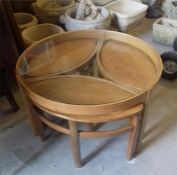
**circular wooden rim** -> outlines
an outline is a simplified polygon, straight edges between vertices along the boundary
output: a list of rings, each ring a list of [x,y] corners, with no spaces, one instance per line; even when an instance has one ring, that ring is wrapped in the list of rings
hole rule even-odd
[[[80,70],[81,68],[92,60],[96,54],[96,52],[97,48],[95,46],[95,48],[91,54],[87,57],[88,58],[84,60],[80,63],[75,66],[69,68],[55,73],[49,74],[51,75],[45,75],[39,77],[52,76],[61,74],[65,74],[78,72],[79,68]],[[32,45],[27,48],[21,55],[18,60],[16,66],[16,74],[20,74],[18,72],[18,66],[19,68],[23,61],[23,60],[28,53],[37,46],[39,46],[43,44],[44,42],[48,41],[52,38],[54,38],[64,33],[57,33],[59,34],[55,34],[51,36],[49,36],[36,42]],[[94,37],[93,39],[95,39]]]
[[[127,38],[127,35],[129,40],[128,40],[125,42],[122,40],[123,38],[122,36],[119,41],[121,41],[125,43],[128,43],[130,45],[136,47],[134,46],[140,45],[146,50],[151,51],[156,58],[159,58],[157,59],[159,66],[158,76],[156,78],[156,82],[155,80],[153,84],[152,82],[152,84],[149,88],[143,89],[144,90],[139,93],[140,94],[141,94],[146,91],[148,91],[155,86],[159,79],[160,79],[163,68],[163,63],[162,63],[160,55],[159,55],[155,49],[148,44],[142,40],[138,38],[131,36],[130,36],[126,34],[122,34],[125,35]],[[110,75],[104,68],[104,67],[101,62],[101,56],[99,56],[101,55],[97,56],[96,60],[98,67],[99,70],[102,76],[106,78],[115,82],[119,83],[119,81]],[[131,41],[133,38],[134,42]],[[140,47],[139,48],[140,50]]]
[[[32,91],[24,82],[19,79],[19,76],[17,76],[17,78],[21,84],[20,84],[25,91],[29,94],[28,96],[32,101],[35,104],[44,108],[48,109],[52,111],[55,111],[59,113],[75,115],[98,115],[111,113],[117,111],[120,106],[121,108],[121,109],[125,108],[133,107],[135,100],[138,104],[143,103],[145,102],[147,92],[145,92],[141,95],[143,95],[143,99],[138,93],[138,95],[116,102],[104,104],[96,105],[78,105],[62,103],[51,100],[43,97]],[[103,80],[103,81],[107,81],[118,86],[116,83],[106,80]],[[95,77],[91,77],[89,78],[93,78]],[[140,97],[140,99],[137,98]],[[131,101],[130,103],[128,102]]]
[[[162,70],[162,63],[160,57],[154,49],[141,40],[129,35],[117,32],[100,30],[91,30],[87,31],[83,30],[84,31],[70,32],[64,33],[59,35],[57,34],[53,36],[51,36],[29,47],[20,57],[17,63],[16,68],[16,75],[18,80],[20,84],[23,88],[29,95],[32,101],[45,108],[60,113],[78,115],[99,115],[113,112],[118,110],[119,107],[127,109],[136,103],[141,103],[145,102],[147,93],[157,82],[160,78]],[[136,46],[136,44],[140,45],[143,44],[150,51],[151,51],[152,56],[153,55],[160,59],[156,61],[160,62],[159,63],[159,73],[156,79],[156,80],[149,89],[144,90],[138,94],[136,94],[132,97],[117,102],[105,104],[95,105],[74,105],[61,103],[50,100],[43,97],[37,94],[30,90],[30,89],[23,79],[19,74],[18,69],[23,60],[22,60],[25,54],[29,53],[31,49],[41,44],[46,41],[51,39],[57,36],[60,37],[61,41],[66,40],[68,40],[70,35],[75,35],[73,36],[80,35],[77,37],[85,38],[86,35],[88,38],[88,32],[90,32],[91,33],[89,37],[90,38],[101,40],[104,39],[104,40],[109,39],[115,40],[115,34],[122,42],[126,37],[126,42],[128,42],[133,39]]]

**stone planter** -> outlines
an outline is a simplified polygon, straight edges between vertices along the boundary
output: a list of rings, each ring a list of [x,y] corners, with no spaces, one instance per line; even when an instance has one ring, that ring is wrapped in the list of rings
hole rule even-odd
[[[172,19],[164,18],[165,17],[161,18],[155,21],[153,25],[153,36],[155,41],[162,44],[167,45],[173,45],[174,40],[177,36],[177,21]]]
[[[173,19],[177,19],[177,0],[164,0],[164,2],[162,4],[162,10],[163,10],[166,17]]]
[[[111,17],[109,11],[102,7],[99,7],[100,10],[103,16],[103,18],[95,20],[86,21],[82,20],[79,20],[75,19],[75,14],[77,6],[73,8],[69,9],[64,13],[66,14],[60,17],[60,22],[64,23],[67,30],[68,31],[84,30],[91,29],[109,29],[111,21]]]
[[[27,13],[15,13],[14,16],[19,29],[22,31],[23,30],[27,28],[35,25],[38,24],[38,20],[34,15]]]
[[[32,44],[37,42],[42,39],[51,35],[58,34],[58,33],[62,33],[65,31],[62,28],[56,25],[47,23],[43,23],[45,24],[39,24],[26,29],[22,32],[22,36],[25,44],[26,46],[30,46]]]
[[[53,1],[49,0],[37,0],[36,3],[33,3],[34,12],[35,14],[38,18],[41,24],[42,23],[50,23],[57,24],[59,23],[58,18],[60,15],[64,14],[66,10],[74,6],[75,5],[75,1],[73,0],[64,0],[56,1],[58,0]]]
[[[106,7],[111,12],[112,16],[112,24],[119,29],[119,31],[123,32],[127,32],[128,29],[136,26],[140,23],[141,23],[144,18],[145,17],[148,6],[131,0],[118,0],[103,6]]]

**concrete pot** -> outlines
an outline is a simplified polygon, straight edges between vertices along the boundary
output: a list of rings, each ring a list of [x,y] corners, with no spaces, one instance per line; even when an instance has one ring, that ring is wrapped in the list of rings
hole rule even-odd
[[[64,13],[66,14],[60,17],[60,22],[64,23],[67,30],[68,31],[84,30],[91,29],[109,29],[110,27],[111,21],[111,17],[109,11],[102,7],[99,7],[104,17],[100,19],[87,21],[79,20],[78,20],[74,18],[77,6],[73,8],[69,9]]]
[[[37,16],[41,24],[42,23],[50,23],[57,24],[59,23],[58,18],[59,16],[64,14],[66,10],[74,6],[75,5],[75,1],[73,0],[57,0],[53,1],[49,0],[37,0],[35,4],[34,2],[33,5],[35,16]],[[56,4],[51,4],[54,3]]]
[[[164,0],[162,3],[161,7],[164,12],[166,12],[169,8],[169,6],[172,2],[173,1],[175,0]]]
[[[175,39],[177,36],[177,21],[175,20],[162,17],[162,18],[159,19],[154,22],[153,27],[153,36],[155,41],[162,44],[167,45],[173,45],[173,43]]]
[[[177,21],[177,0],[172,1],[169,5],[169,7],[167,11],[166,12],[167,17],[172,19],[176,19]]]
[[[14,16],[19,29],[22,31],[23,30],[27,28],[35,25],[38,24],[38,20],[34,15],[27,13],[15,13]]]
[[[26,29],[22,32],[22,36],[25,44],[27,45],[25,46],[29,46],[34,43],[35,43],[44,38],[55,34],[62,33],[65,31],[60,27],[56,25],[47,23],[43,23],[45,24],[39,24]]]
[[[145,17],[148,6],[141,3],[130,0],[118,0],[103,6],[106,8],[111,12],[112,16],[112,22],[116,28],[117,27],[121,32],[127,32],[128,29],[134,27],[141,23],[144,18]]]

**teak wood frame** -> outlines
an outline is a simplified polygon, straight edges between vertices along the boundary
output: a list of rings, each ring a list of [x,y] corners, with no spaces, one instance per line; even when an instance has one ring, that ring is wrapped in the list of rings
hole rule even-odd
[[[120,134],[125,131],[130,131],[129,143],[128,150],[128,158],[131,159],[140,149],[143,136],[146,119],[145,114],[145,110],[147,99],[148,94],[150,89],[154,86],[159,79],[162,71],[162,65],[158,58],[159,56],[155,51],[140,40],[125,34],[120,34],[116,32],[98,31],[87,31],[87,34],[85,36],[85,31],[80,31],[78,32],[71,32],[55,37],[59,37],[59,42],[66,41],[70,39],[75,39],[75,36],[82,38],[86,36],[90,38],[96,39],[99,41],[98,43],[96,56],[98,56],[101,49],[103,40],[119,40],[126,43],[130,43],[140,49],[147,53],[156,67],[159,66],[157,70],[157,76],[155,80],[149,88],[141,92],[137,95],[124,101],[114,103],[110,105],[98,105],[96,106],[92,105],[88,106],[64,104],[47,99],[31,91],[23,78],[19,73],[23,61],[24,55],[29,53],[31,49],[35,47],[45,41],[49,40],[55,36],[51,37],[39,43],[32,46],[25,51],[22,55],[17,64],[16,73],[17,77],[21,90],[24,95],[24,99],[28,110],[29,116],[33,130],[36,135],[40,135],[43,140],[44,133],[43,124],[44,124],[60,132],[70,135],[74,158],[77,166],[80,167],[81,165],[81,161],[79,147],[79,137],[93,137],[114,136]],[[93,131],[79,131],[77,127],[78,123],[84,123],[88,125],[95,123],[99,123],[108,122],[116,120],[124,119],[129,117],[130,124],[124,128],[119,129],[115,130],[101,132]],[[68,121],[69,128],[65,128],[52,123],[42,116],[36,113],[33,107],[33,105],[57,117],[64,119]],[[100,72],[105,78],[112,79],[106,76],[102,70]]]
[[[142,102],[147,98],[147,92],[141,96],[142,103],[135,105],[135,106],[122,111],[118,110],[111,113],[99,115],[92,115],[92,117],[89,115],[72,115],[60,113],[51,110],[46,108],[35,102],[35,99],[31,100],[30,95],[25,95],[28,94],[21,86],[21,89],[28,112],[30,121],[34,134],[40,136],[43,141],[45,137],[44,132],[44,125],[49,127],[57,131],[65,134],[70,135],[73,155],[74,160],[77,167],[81,167],[82,165],[80,150],[80,145],[79,143],[80,137],[88,138],[103,137],[107,137],[116,136],[129,131],[129,138],[127,156],[129,160],[133,158],[140,149],[145,125],[145,121],[146,119],[144,115],[145,105],[146,104]],[[122,120],[125,119],[129,119],[129,124],[121,128],[107,131],[93,131],[90,126],[94,124],[103,123],[114,121]],[[68,123],[68,128],[61,126],[52,122],[37,112],[36,113],[35,106],[42,110],[58,118],[66,119]],[[88,131],[82,131],[78,130],[78,123],[84,123],[89,126]]]
[[[88,119],[84,121],[82,121],[83,116],[76,115],[72,116],[56,113],[53,111],[51,111],[35,104],[29,99],[25,97],[26,104],[28,105],[28,111],[30,115],[30,118],[33,130],[35,133],[35,135],[39,135],[43,141],[45,137],[44,132],[44,125],[49,127],[56,131],[66,134],[70,136],[71,146],[74,160],[76,167],[81,167],[82,165],[81,155],[80,150],[80,137],[86,138],[109,137],[117,136],[125,132],[129,132],[129,137],[127,155],[128,160],[130,160],[135,156],[136,156],[138,146],[140,145],[138,138],[141,133],[141,123],[143,119],[143,116],[144,104],[140,104],[133,107],[127,110],[121,112],[119,111],[109,114],[102,115],[96,116],[92,116],[94,120],[91,121],[89,120],[90,116],[84,116]],[[86,126],[100,123],[104,123],[114,121],[122,120],[124,119],[128,119],[129,121],[127,125],[121,128],[111,130],[103,131],[93,131],[93,129],[89,128],[88,131],[82,131],[78,129],[78,126],[81,121],[86,124]],[[67,128],[64,127],[54,123],[43,116],[37,112],[36,113],[35,107],[37,107],[41,109],[41,110],[53,115],[54,116],[63,119],[64,117],[68,118],[67,122],[69,127]],[[102,118],[101,120],[99,119]]]

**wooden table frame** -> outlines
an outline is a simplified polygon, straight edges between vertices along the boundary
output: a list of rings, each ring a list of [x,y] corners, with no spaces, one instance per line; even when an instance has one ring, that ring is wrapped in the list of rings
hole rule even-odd
[[[128,146],[127,157],[130,161],[138,153],[141,148],[144,131],[145,123],[146,119],[145,115],[145,103],[138,104],[133,107],[120,112],[120,110],[108,114],[96,115],[91,117],[90,115],[72,115],[60,113],[51,110],[43,107],[40,103],[39,105],[33,97],[32,100],[23,87],[20,86],[28,112],[28,117],[30,121],[33,131],[34,135],[39,135],[43,141],[45,137],[44,132],[44,125],[49,127],[57,131],[65,134],[70,135],[73,155],[74,160],[77,167],[81,167],[82,165],[79,142],[80,137],[89,138],[115,136],[125,132],[129,132],[129,141]],[[114,121],[122,120],[125,119],[129,119],[130,123],[125,127],[108,131],[95,131],[91,130],[93,124],[104,123]],[[36,107],[58,118],[67,120],[68,124],[68,128],[65,128],[54,123],[50,121],[36,111],[35,108]],[[80,131],[77,127],[79,123],[84,123],[89,127],[88,131]],[[140,97],[143,102],[147,97],[147,92]]]
[[[25,54],[29,53],[31,49],[52,38],[52,36],[32,46],[23,53],[17,64],[16,73],[18,82],[21,89],[28,112],[32,128],[35,135],[39,135],[43,140],[44,136],[44,124],[51,128],[57,131],[61,132],[65,134],[70,135],[73,154],[74,159],[77,167],[81,167],[82,164],[81,159],[79,141],[79,137],[101,137],[114,136],[129,131],[130,135],[129,136],[128,152],[127,154],[128,160],[132,158],[140,151],[144,134],[144,130],[146,122],[146,117],[145,112],[149,90],[156,84],[160,77],[162,70],[162,64],[159,55],[150,47],[140,40],[128,35],[122,34],[116,32],[100,31],[89,31],[88,34],[91,38],[98,38],[98,43],[95,51],[92,53],[90,59],[92,56],[96,56],[96,64],[98,64],[99,70],[95,74],[100,74],[111,82],[116,82],[118,86],[119,83],[111,77],[104,71],[100,65],[99,60],[99,55],[102,47],[105,41],[112,40],[116,39],[126,43],[130,43],[140,49],[147,53],[152,60],[151,60],[157,67],[157,76],[151,86],[144,90],[140,92],[134,92],[134,96],[124,100],[113,103],[108,104],[94,105],[75,105],[58,102],[45,98],[32,91],[21,75],[19,73],[20,66],[22,63]],[[87,131],[82,131],[78,130],[78,123],[84,123],[90,128],[91,124],[98,123],[106,123],[112,121],[122,120],[123,119],[129,119],[129,124],[125,127],[113,130],[107,131]],[[61,118],[67,120],[68,124],[68,128],[63,127],[55,124],[48,120],[46,118],[35,111],[34,107],[36,107],[50,114],[51,114],[57,118]],[[78,32],[71,32],[60,35],[60,42],[65,41],[69,39],[74,39],[76,34],[83,39],[86,31],[80,31]],[[65,76],[63,75],[57,74],[55,75],[50,75],[46,78],[52,78],[55,76]],[[68,76],[74,76],[73,74]]]
[[[44,129],[44,125],[49,127],[59,132],[69,135],[70,137],[72,152],[76,167],[81,167],[82,163],[80,149],[80,137],[86,138],[109,137],[117,136],[125,132],[129,132],[129,137],[127,155],[127,159],[130,160],[135,157],[137,153],[141,146],[142,139],[144,130],[143,131],[142,122],[145,126],[144,119],[144,105],[140,104],[125,111],[121,112],[120,111],[109,114],[102,115],[97,119],[98,116],[91,116],[95,119],[93,121],[89,120],[90,116],[85,116],[86,120],[81,118],[84,116],[70,115],[61,114],[51,111],[33,103],[30,99],[25,96],[25,102],[27,106],[28,112],[29,117],[34,134],[40,136],[42,141],[45,140]],[[93,123],[104,123],[114,121],[122,120],[125,119],[129,119],[129,124],[121,128],[105,131],[97,131],[92,128]],[[68,128],[61,126],[50,121],[36,111],[35,108],[36,107],[60,119],[67,118]],[[82,122],[89,128],[88,131],[82,131],[78,130],[78,124]],[[99,119],[102,118],[102,120]],[[24,91],[23,94],[24,96]]]

